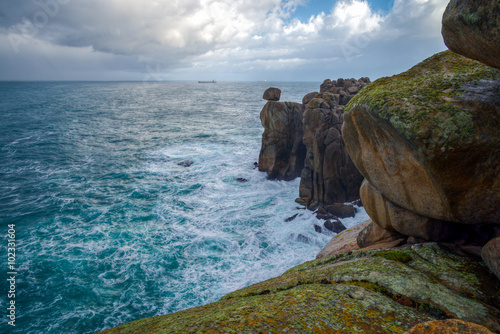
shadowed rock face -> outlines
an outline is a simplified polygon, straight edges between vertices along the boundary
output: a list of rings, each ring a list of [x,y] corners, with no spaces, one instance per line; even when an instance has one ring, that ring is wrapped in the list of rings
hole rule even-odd
[[[259,156],[259,170],[267,173],[270,179],[285,180],[291,180],[299,176],[303,168],[306,150],[302,140],[302,116],[304,108],[302,104],[290,102],[281,102],[269,101],[262,110],[260,116],[264,131],[262,138],[262,144]]]
[[[354,251],[321,258],[292,268],[281,276],[232,292],[214,303],[167,315],[142,319],[104,331],[104,333],[260,333],[283,333],[285,329],[289,333],[404,333],[419,323],[450,318],[455,318],[481,325],[493,331],[500,331],[500,294],[500,283],[484,264],[459,255],[452,246],[447,247],[432,243],[382,250]]]
[[[406,72],[396,76],[379,79],[353,98],[347,109],[343,130],[343,136],[352,160],[370,183],[392,202],[410,211],[429,218],[471,224],[498,224],[500,220],[500,144],[500,71],[447,51],[429,58]]]
[[[359,91],[370,82],[368,78],[362,78],[358,80],[352,79],[325,80],[321,87],[321,92],[313,97],[310,93],[304,97],[304,102],[308,101],[303,116],[303,141],[307,149],[306,157],[301,177],[298,202],[313,209],[317,207],[325,207],[331,204],[353,201],[359,198],[359,188],[363,178],[349,156],[342,138],[342,130],[344,105]]]
[[[451,0],[449,3],[443,16],[442,25],[442,33],[445,43],[450,50],[493,67],[500,68],[500,19],[500,2],[489,0]]]

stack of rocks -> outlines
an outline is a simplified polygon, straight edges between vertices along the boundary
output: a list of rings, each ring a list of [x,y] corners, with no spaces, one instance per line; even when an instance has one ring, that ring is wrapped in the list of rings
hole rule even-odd
[[[303,134],[302,119],[304,108],[303,104],[291,102],[280,102],[281,91],[277,88],[270,88],[264,92],[263,98],[268,101],[262,110],[260,114],[261,121],[264,128],[264,132],[262,136],[262,145],[259,157],[259,170],[267,172],[270,179],[285,180],[291,180],[299,176],[304,165],[305,149],[302,139]]]
[[[269,88],[264,94],[263,98],[268,101],[262,110],[260,116],[264,130],[259,158],[259,170],[267,173],[270,179],[290,180],[300,176],[301,180],[297,202],[314,210],[319,209],[319,214],[328,219],[345,215],[350,216],[354,214],[354,206],[342,204],[359,199],[359,189],[363,178],[352,162],[345,148],[341,133],[344,107],[360,90],[371,81],[367,78],[357,79],[324,80],[319,92],[312,92],[303,97],[302,103],[286,102],[279,102],[281,91],[277,88]]]

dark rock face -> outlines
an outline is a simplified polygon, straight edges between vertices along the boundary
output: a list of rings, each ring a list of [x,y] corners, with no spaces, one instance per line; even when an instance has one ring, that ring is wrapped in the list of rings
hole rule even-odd
[[[279,102],[269,101],[262,110],[260,116],[264,131],[262,138],[262,144],[259,159],[259,170],[267,173],[270,179],[285,180],[291,180],[299,176],[302,170],[304,163],[306,149],[302,141],[302,116],[304,108],[302,104],[290,102]]]
[[[366,77],[359,80],[351,79],[338,79],[337,81],[325,80],[321,87],[321,92],[311,99],[308,93],[304,101],[309,100],[303,115],[303,141],[306,146],[307,150],[304,168],[301,175],[298,203],[307,206],[312,209],[338,203],[353,201],[359,198],[359,188],[363,178],[348,155],[342,136],[343,113],[344,105],[362,88],[370,81]]]
[[[500,19],[500,2],[489,0],[451,0],[449,3],[443,16],[442,25],[442,33],[445,43],[450,50],[493,67],[500,68]]]

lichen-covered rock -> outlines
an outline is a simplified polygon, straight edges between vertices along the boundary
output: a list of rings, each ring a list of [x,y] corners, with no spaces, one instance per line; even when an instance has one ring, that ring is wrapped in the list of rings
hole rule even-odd
[[[453,249],[432,243],[394,249],[348,252],[311,261],[291,269],[280,276],[228,294],[217,302],[172,314],[138,320],[104,331],[104,333],[244,333],[377,333],[403,333],[422,322],[455,318],[481,325],[493,331],[500,331],[500,283],[484,264],[455,254]]]
[[[281,90],[278,88],[270,87],[264,92],[263,97],[264,100],[273,101],[279,101],[281,96]]]
[[[476,324],[455,319],[449,319],[447,320],[439,320],[422,323],[417,325],[405,334],[492,334],[494,333],[482,326]]]
[[[451,0],[448,5],[444,13],[442,23],[442,34],[446,45],[453,51],[465,56],[482,62],[490,66],[500,68],[500,2],[496,0]]]
[[[259,156],[259,170],[266,172],[271,179],[286,180],[290,180],[299,176],[303,168],[304,164],[306,149],[302,140],[303,133],[302,118],[304,107],[302,104],[290,102],[279,102],[269,101],[263,108],[260,114],[261,121],[264,128],[261,150]]]
[[[433,56],[404,73],[391,77],[382,78],[367,86],[353,98],[346,108],[345,119],[342,131],[344,140],[350,155],[357,167],[370,183],[392,202],[410,211],[429,218],[471,224],[498,224],[500,220],[500,145],[500,71],[453,53],[446,51]]]
[[[483,260],[493,273],[500,279],[500,237],[497,237],[490,240],[483,248],[481,252],[481,256]]]

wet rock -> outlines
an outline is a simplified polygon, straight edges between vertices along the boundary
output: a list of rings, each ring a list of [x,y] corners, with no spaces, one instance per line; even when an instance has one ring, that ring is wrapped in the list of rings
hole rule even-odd
[[[290,222],[294,220],[298,215],[298,213],[294,215],[285,219],[285,222]]]
[[[325,220],[324,227],[327,229],[335,233],[339,233],[347,229],[346,228],[339,220],[327,220],[326,222]]]
[[[321,226],[314,224],[314,228],[317,233],[322,233],[322,229]]]
[[[349,204],[335,203],[336,204],[326,206],[325,209],[328,212],[340,218],[354,217],[356,212],[354,206]]]
[[[442,34],[446,45],[453,51],[465,56],[482,62],[493,67],[500,68],[500,22],[498,18],[500,14],[500,3],[497,1],[485,0],[451,0],[448,5],[444,13],[442,21]]]
[[[280,101],[281,91],[279,88],[270,87],[264,92],[263,97],[264,100],[273,101]]]
[[[244,178],[240,178],[242,177],[235,179],[239,182],[243,183],[248,182],[248,180]]]
[[[193,163],[194,165],[194,162],[190,160],[184,160],[177,163],[177,165],[184,167],[190,167]]]

